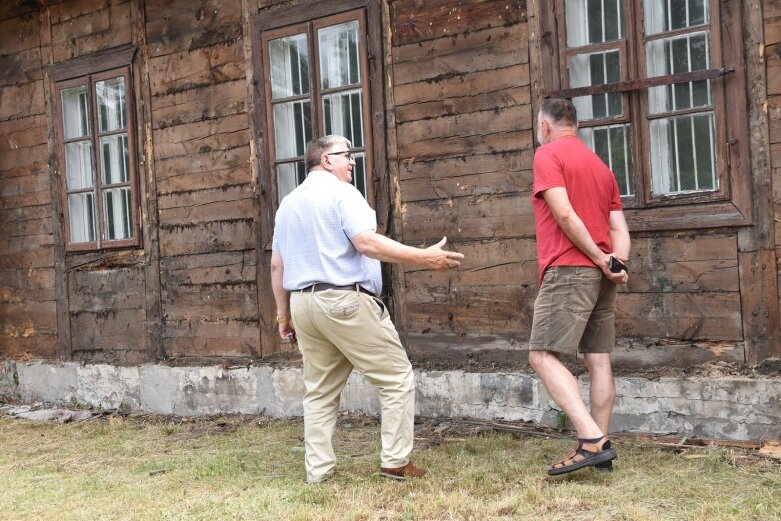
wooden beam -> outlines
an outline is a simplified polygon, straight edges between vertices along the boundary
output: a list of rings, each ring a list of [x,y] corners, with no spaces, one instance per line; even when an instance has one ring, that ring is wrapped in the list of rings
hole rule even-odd
[[[762,11],[762,2],[758,0],[743,1],[743,31],[745,43],[745,68],[747,92],[742,93],[748,106],[750,151],[751,192],[753,201],[753,226],[741,229],[738,233],[738,252],[744,337],[746,345],[746,362],[752,365],[758,364],[767,358],[781,356],[781,345],[777,261],[775,249],[774,222],[774,203],[772,195],[772,174],[770,152],[769,123],[766,110],[767,96],[767,80],[764,56],[756,51],[764,42]]]

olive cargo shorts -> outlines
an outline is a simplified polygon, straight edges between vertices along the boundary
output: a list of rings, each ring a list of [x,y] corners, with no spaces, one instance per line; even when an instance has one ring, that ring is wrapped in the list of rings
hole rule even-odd
[[[552,266],[546,270],[540,290],[535,303],[531,336],[529,346],[529,350],[547,350],[574,356],[578,353],[608,353],[612,351],[615,343],[615,319],[614,308],[617,289],[616,285],[605,277],[600,269],[593,267]]]

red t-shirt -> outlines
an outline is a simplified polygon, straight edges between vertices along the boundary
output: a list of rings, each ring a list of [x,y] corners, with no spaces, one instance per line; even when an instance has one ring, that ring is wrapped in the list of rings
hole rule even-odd
[[[572,207],[586,227],[594,241],[604,253],[613,251],[609,234],[609,215],[611,211],[622,210],[618,186],[614,175],[600,158],[575,136],[566,136],[541,146],[536,150],[533,163],[534,181],[532,195],[532,204],[535,217],[540,286],[545,272],[549,266],[596,266],[591,259],[574,245],[559,226],[544,199],[543,192],[549,188],[565,187]]]

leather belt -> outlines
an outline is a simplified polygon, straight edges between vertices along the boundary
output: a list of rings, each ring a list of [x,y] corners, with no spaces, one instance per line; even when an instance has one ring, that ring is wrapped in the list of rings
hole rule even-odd
[[[375,296],[373,293],[356,283],[351,285],[341,286],[334,285],[327,283],[316,283],[304,288],[299,291],[313,292],[317,292],[326,290],[330,289],[334,290],[353,291],[358,291],[374,297]]]

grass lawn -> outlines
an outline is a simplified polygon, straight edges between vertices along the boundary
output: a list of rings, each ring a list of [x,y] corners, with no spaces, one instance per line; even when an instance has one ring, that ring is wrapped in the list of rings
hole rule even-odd
[[[142,416],[129,418],[115,417],[65,425],[0,418],[0,519],[27,520],[193,519],[300,520],[467,520],[511,519],[612,520],[766,520],[781,519],[781,463],[753,457],[742,451],[711,447],[675,452],[621,437],[615,443],[619,455],[614,473],[597,473],[587,469],[561,477],[547,477],[549,462],[570,450],[571,440],[516,436],[426,423],[419,426],[413,461],[431,471],[426,478],[401,483],[378,477],[379,427],[374,419],[343,417],[336,431],[337,476],[321,485],[304,483],[302,422],[238,416],[189,420]]]

